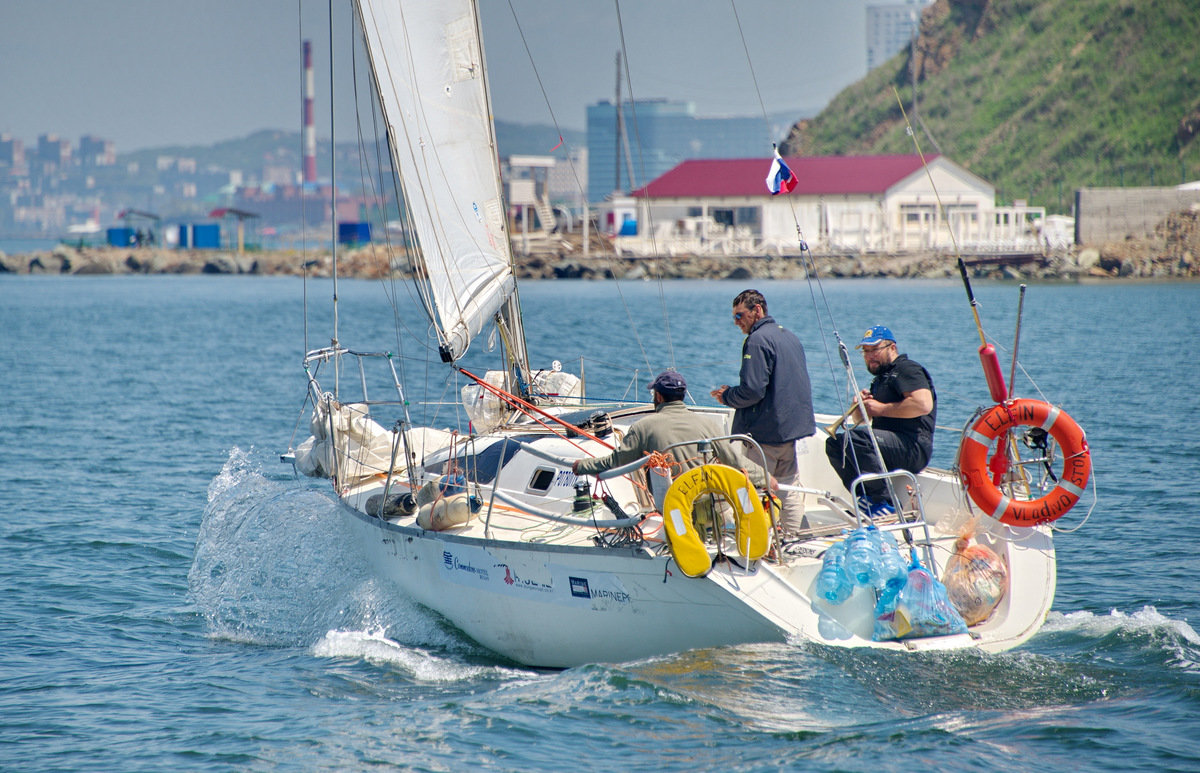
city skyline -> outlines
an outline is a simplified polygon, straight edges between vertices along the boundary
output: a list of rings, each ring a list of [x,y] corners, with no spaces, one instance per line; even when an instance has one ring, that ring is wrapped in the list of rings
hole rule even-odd
[[[244,3],[220,0],[193,5],[132,0],[118,4],[92,4],[74,0],[50,0],[12,7],[0,32],[0,105],[0,131],[31,144],[44,133],[77,143],[84,134],[112,140],[119,152],[174,145],[203,145],[240,137],[262,129],[300,130],[300,40],[313,40],[318,136],[329,138],[329,32],[327,4],[313,1],[256,0]],[[751,3],[670,0],[620,9],[620,27],[614,6],[529,0],[509,0],[481,0],[481,14],[496,118],[510,123],[557,124],[564,129],[582,130],[587,105],[614,98],[617,52],[623,31],[630,70],[622,94],[640,99],[663,98],[695,102],[698,116],[714,117],[820,109],[836,92],[865,75],[865,0],[838,3],[834,9],[814,0],[773,0]],[[351,59],[349,7],[334,10],[333,37],[338,123],[353,119],[353,68],[362,64]],[[665,37],[661,30],[672,23],[675,34]]]

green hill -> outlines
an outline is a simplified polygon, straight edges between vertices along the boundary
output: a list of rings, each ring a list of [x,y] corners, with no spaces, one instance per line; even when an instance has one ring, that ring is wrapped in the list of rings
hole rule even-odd
[[[898,91],[925,154],[940,152],[996,185],[1000,203],[1021,199],[1052,212],[1069,212],[1076,187],[1173,185],[1200,178],[1200,9],[1195,0],[937,0],[923,15],[914,51],[907,49],[840,94],[815,119],[797,124],[784,144],[784,152],[797,155],[914,153],[896,95]],[[913,99],[913,67],[916,71],[916,106]]]

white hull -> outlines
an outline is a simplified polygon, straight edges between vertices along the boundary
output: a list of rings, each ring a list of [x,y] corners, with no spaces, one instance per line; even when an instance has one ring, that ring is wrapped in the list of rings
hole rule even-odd
[[[810,541],[788,544],[782,563],[773,558],[749,562],[734,554],[732,563],[719,560],[704,578],[686,577],[659,543],[649,542],[637,547],[600,547],[591,540],[596,530],[551,524],[535,537],[528,536],[531,517],[497,510],[490,518],[486,535],[483,515],[463,526],[441,532],[419,528],[412,517],[384,520],[363,512],[361,504],[385,485],[378,479],[343,492],[343,509],[379,574],[410,598],[439,613],[478,643],[518,663],[547,667],[566,667],[595,662],[620,662],[690,649],[758,642],[811,642],[832,646],[881,648],[901,651],[960,648],[1002,651],[1019,645],[1037,632],[1050,608],[1055,588],[1054,552],[1048,528],[1014,529],[992,522],[980,537],[1009,565],[1010,589],[990,617],[964,634],[892,641],[872,641],[875,589],[861,586],[840,606],[825,601],[814,590],[822,552],[842,534],[836,519]],[[920,478],[938,572],[952,552],[956,534],[938,529],[959,515],[958,484],[948,472],[929,471]],[[509,472],[524,479],[538,463],[517,454],[500,477],[502,485],[510,482]],[[803,474],[816,478],[823,466],[815,455],[821,440],[811,437],[801,458],[811,463]],[[813,498],[807,512],[816,522],[829,512]]]

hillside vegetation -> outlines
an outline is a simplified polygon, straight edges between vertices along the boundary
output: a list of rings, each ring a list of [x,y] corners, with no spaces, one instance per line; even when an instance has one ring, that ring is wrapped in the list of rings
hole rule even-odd
[[[1053,212],[1069,212],[1076,187],[1173,185],[1200,178],[1200,8],[1194,0],[939,0],[924,12],[914,52],[908,48],[841,93],[814,119],[796,124],[784,145],[784,152],[797,155],[914,153],[914,139],[907,135],[897,92],[925,155],[940,152],[995,185],[999,203],[1022,199]]]

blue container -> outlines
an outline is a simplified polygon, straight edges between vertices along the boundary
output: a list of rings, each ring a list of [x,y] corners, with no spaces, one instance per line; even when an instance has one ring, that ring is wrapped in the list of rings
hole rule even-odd
[[[221,248],[220,237],[220,224],[213,223],[209,224],[179,224],[177,247],[181,249],[217,249]]]
[[[117,247],[125,247],[132,246],[135,241],[135,233],[133,228],[127,227],[111,227],[107,229],[107,245]]]
[[[342,222],[338,224],[338,243],[346,245],[368,244],[371,240],[370,225],[368,222]]]
[[[213,223],[211,224],[199,224],[192,226],[193,233],[192,246],[197,249],[218,249],[221,247],[220,236],[220,229],[219,224]]]

